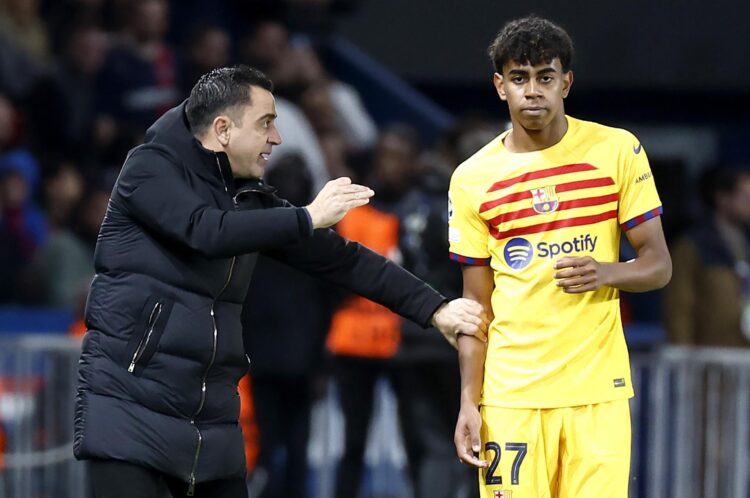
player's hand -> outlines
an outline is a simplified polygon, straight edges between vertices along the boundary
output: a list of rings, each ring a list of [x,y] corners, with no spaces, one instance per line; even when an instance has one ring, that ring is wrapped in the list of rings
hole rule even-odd
[[[481,416],[477,407],[466,403],[462,403],[458,418],[454,436],[454,442],[460,463],[479,468],[486,468],[488,464],[487,460],[482,460],[478,457],[481,447],[480,431],[482,424]]]
[[[353,184],[349,177],[342,177],[330,181],[324,186],[313,201],[306,207],[311,218],[314,228],[327,228],[340,221],[350,209],[367,204],[374,193],[369,187]]]
[[[557,285],[565,292],[571,294],[577,294],[596,290],[607,284],[607,265],[598,262],[590,256],[582,257],[565,257],[557,260],[554,267],[557,271],[554,276]]]
[[[444,304],[435,312],[432,319],[432,323],[443,335],[454,348],[457,348],[457,334],[463,334],[473,336],[486,343],[487,339],[487,330],[490,321],[481,304],[473,300],[464,298],[459,298]]]

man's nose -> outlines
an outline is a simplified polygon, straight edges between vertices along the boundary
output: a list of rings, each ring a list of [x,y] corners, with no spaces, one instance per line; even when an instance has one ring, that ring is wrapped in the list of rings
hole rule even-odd
[[[274,127],[271,132],[268,139],[268,142],[274,145],[280,145],[283,141],[283,140],[277,128],[275,127]]]
[[[537,82],[532,79],[530,79],[525,87],[525,95],[527,98],[532,97],[536,97],[540,95],[540,86]]]

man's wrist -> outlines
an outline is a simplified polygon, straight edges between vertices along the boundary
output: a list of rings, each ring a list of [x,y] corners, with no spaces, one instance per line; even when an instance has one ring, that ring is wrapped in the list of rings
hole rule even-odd
[[[311,209],[310,210],[310,205],[303,207],[310,221],[311,226],[314,231],[317,227],[316,220]]]
[[[479,396],[474,395],[467,393],[466,394],[462,393],[460,400],[460,404],[461,408],[465,407],[470,407],[477,408],[479,405]]]
[[[447,304],[447,302],[443,302],[434,312],[430,321],[430,324],[434,327],[438,328],[437,318],[439,313],[444,309]]]
[[[601,279],[601,286],[616,287],[615,282],[614,274],[616,270],[614,265],[618,265],[622,263],[599,263],[600,267]]]

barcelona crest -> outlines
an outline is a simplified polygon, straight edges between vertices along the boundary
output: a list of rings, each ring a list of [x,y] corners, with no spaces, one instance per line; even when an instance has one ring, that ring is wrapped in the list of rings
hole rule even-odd
[[[532,189],[529,191],[532,195],[532,203],[534,211],[541,214],[545,214],[553,212],[559,207],[559,201],[555,189],[555,185]]]
[[[512,498],[512,492],[508,490],[495,490],[493,494],[494,494],[494,498]]]

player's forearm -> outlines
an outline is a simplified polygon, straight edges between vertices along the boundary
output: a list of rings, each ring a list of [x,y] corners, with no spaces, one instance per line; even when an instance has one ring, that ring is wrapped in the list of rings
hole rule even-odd
[[[469,336],[459,335],[458,340],[459,362],[461,378],[461,404],[466,403],[476,407],[479,404],[483,380],[484,368],[486,353],[486,344],[476,338]]]
[[[605,284],[627,292],[646,292],[664,287],[670,280],[672,273],[672,266],[669,253],[665,250],[648,249],[640,253],[636,259],[622,263],[606,263],[606,275]]]

